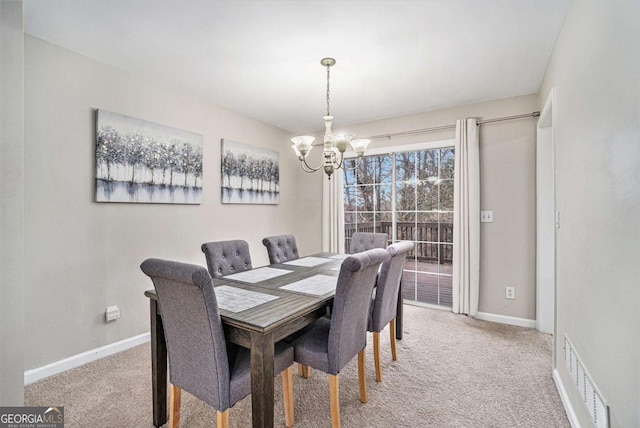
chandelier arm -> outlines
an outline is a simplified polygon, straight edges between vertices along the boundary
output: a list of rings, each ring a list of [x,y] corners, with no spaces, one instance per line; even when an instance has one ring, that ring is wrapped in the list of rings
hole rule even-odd
[[[343,165],[344,157],[344,153],[340,153],[340,161],[335,168],[336,169],[340,169]]]
[[[307,163],[306,158],[303,158],[303,159],[301,163],[304,171],[309,173],[317,171],[325,166],[322,164],[316,168],[312,167]],[[306,166],[306,170],[305,168]]]
[[[313,173],[317,171],[317,168],[316,170],[307,168],[302,162],[301,164],[302,170],[307,173]]]

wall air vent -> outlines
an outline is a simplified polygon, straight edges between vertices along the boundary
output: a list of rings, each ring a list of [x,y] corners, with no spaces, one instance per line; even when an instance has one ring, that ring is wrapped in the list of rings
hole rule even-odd
[[[574,384],[578,390],[582,398],[588,412],[597,428],[609,428],[609,409],[601,395],[576,352],[574,346],[565,334],[564,346],[565,364]]]

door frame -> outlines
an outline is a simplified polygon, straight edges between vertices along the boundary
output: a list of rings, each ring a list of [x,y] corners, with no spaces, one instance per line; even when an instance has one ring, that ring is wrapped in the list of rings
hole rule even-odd
[[[555,178],[556,172],[555,158],[556,138],[556,90],[554,86],[550,92],[537,124],[536,147],[536,329],[545,333],[555,334],[556,316],[556,230],[559,226],[556,202]]]

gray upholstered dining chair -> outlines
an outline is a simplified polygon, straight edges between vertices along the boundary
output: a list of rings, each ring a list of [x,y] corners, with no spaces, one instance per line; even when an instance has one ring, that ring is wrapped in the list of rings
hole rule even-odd
[[[350,256],[343,261],[338,278],[331,319],[321,318],[315,321],[294,342],[294,358],[296,362],[319,370],[329,375],[332,427],[340,427],[339,392],[338,373],[358,354],[358,366],[360,389],[360,399],[362,403],[367,403],[366,376],[366,366],[365,362],[367,327],[372,293],[380,264],[389,257],[389,253],[382,249],[373,249]]]
[[[159,259],[147,259],[141,265],[142,271],[152,279],[157,294],[163,321],[169,361],[170,391],[170,416],[169,427],[179,427],[181,389],[183,389],[213,407],[217,412],[217,427],[229,427],[229,408],[251,393],[250,350],[226,342],[221,319],[211,277],[204,267]],[[291,428],[294,424],[293,403],[293,348],[283,342],[275,343],[274,374],[283,373],[286,425]]]
[[[220,241],[205,243],[201,245],[201,249],[205,255],[209,272],[212,277],[216,278],[253,269],[248,243],[243,240],[231,240],[229,241]]]
[[[300,258],[295,238],[293,235],[281,235],[277,236],[265,237],[262,242],[267,250],[269,258],[271,264],[282,263]]]
[[[350,243],[350,254],[353,254],[364,251],[374,248],[386,248],[388,238],[386,233],[375,233],[361,232],[357,232],[353,234]]]
[[[386,249],[391,257],[382,264],[378,278],[374,297],[371,303],[371,309],[368,326],[368,331],[373,332],[374,352],[374,358],[376,377],[376,381],[382,381],[382,376],[380,350],[380,332],[384,329],[386,325],[390,324],[390,340],[393,360],[397,362],[396,335],[396,325],[397,305],[399,294],[399,289],[402,275],[407,255],[414,247],[413,242],[407,241],[402,241],[391,245]]]

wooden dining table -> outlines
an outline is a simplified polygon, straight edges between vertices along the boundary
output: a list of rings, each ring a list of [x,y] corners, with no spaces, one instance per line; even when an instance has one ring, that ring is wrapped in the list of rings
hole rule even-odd
[[[213,280],[214,289],[219,289],[217,294],[226,340],[250,349],[251,359],[251,391],[253,427],[274,427],[274,343],[300,330],[317,319],[327,314],[327,307],[332,303],[335,293],[335,287],[323,294],[316,294],[321,288],[309,291],[295,290],[298,285],[319,279],[332,281],[328,276],[337,278],[341,264],[346,255],[324,252],[285,263],[268,265],[268,269],[256,268],[244,275],[237,274]],[[168,372],[167,353],[162,317],[155,290],[146,290],[145,295],[150,298],[153,425],[159,427],[167,422],[167,376]],[[237,290],[246,290],[271,300],[253,307],[242,310],[246,300],[235,307],[234,302],[221,300],[223,290],[227,296],[230,292],[244,293]],[[396,338],[402,340],[402,297],[400,292],[396,325]],[[260,273],[278,273],[279,275],[255,282],[249,282],[260,278]]]

